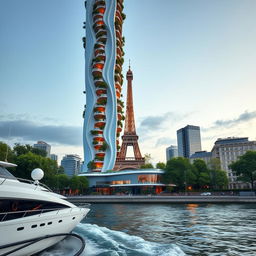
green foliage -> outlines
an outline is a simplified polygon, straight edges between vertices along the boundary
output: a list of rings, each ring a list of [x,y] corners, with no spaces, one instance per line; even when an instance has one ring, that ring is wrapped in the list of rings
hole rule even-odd
[[[221,170],[221,168],[220,159],[218,158],[211,158],[210,163],[209,161],[209,166],[210,170]]]
[[[158,162],[156,165],[156,168],[161,169],[165,169],[166,165],[166,164],[162,162]]]
[[[64,167],[63,166],[59,166],[58,169],[57,173],[60,174],[64,174]]]
[[[123,13],[121,13],[121,15],[124,21],[126,19],[126,15]]]
[[[44,157],[45,154],[41,154],[43,150],[35,151],[33,147],[29,145],[25,145],[15,144],[13,150],[6,144],[0,141],[0,161],[5,161],[6,151],[7,146],[8,148],[8,160],[9,162],[17,164],[17,167],[10,169],[13,175],[19,178],[27,179],[31,180],[31,172],[36,168],[41,168],[44,172],[44,177],[40,182],[45,184],[54,190],[61,190],[70,188],[77,189],[82,193],[88,186],[88,181],[86,177],[82,176],[76,176],[77,178],[70,179],[64,172],[64,168],[62,166],[58,167],[56,161],[49,158]]]
[[[153,169],[154,168],[152,164],[151,163],[147,163],[145,164],[140,166],[141,169]]]
[[[97,105],[106,105],[107,101],[107,99],[105,98],[101,98],[97,100]]]
[[[5,161],[7,160],[9,162],[14,162],[15,155],[13,153],[12,149],[6,144],[2,142],[0,142],[0,161]]]
[[[104,141],[100,149],[103,151],[106,151],[108,147],[108,144],[105,142]]]
[[[231,168],[233,172],[235,172],[238,177],[239,175],[238,180],[240,180],[246,182],[250,182],[252,190],[254,187],[254,182],[256,179],[256,151],[247,151],[244,155],[240,156],[238,161],[232,163],[229,167]]]
[[[43,157],[46,157],[47,156],[47,152],[44,150],[36,148],[32,148],[31,151],[33,153],[39,155]]]
[[[24,145],[22,145],[18,143],[16,143],[13,149],[14,154],[17,156],[18,156],[29,153],[30,152],[43,157],[46,157],[47,154],[46,151],[41,149],[35,148],[28,144]]]
[[[69,177],[65,174],[58,174],[60,175],[56,175],[57,180],[56,183],[56,188],[61,190],[65,189],[69,187]]]
[[[165,172],[163,175],[163,182],[166,184],[176,184],[180,189],[185,188],[185,185],[194,185],[196,182],[196,176],[194,172],[195,172],[193,167],[190,163],[188,159],[180,157],[176,157],[178,158],[173,158],[168,161],[166,165]]]
[[[95,160],[103,161],[104,159],[104,157],[99,156],[95,156]]]
[[[90,161],[89,163],[88,161],[87,168],[90,170],[92,170],[96,168],[94,161]]]
[[[215,170],[213,174],[213,177],[216,178],[212,180],[216,182],[215,183],[213,186],[216,184],[216,188],[221,189],[226,188],[228,184],[228,179],[225,171],[221,170]]]
[[[210,186],[211,181],[210,176],[210,172],[206,164],[203,160],[199,159],[195,159],[192,165],[194,168],[194,173],[196,177],[196,187],[198,188],[202,188],[206,186]]]
[[[28,154],[26,153],[31,152],[32,148],[32,146],[27,144],[26,145],[22,145],[19,143],[15,143],[15,146],[13,147],[13,151],[16,156],[21,156],[19,155]]]
[[[72,176],[72,178],[70,180],[70,188],[73,190],[78,189],[80,184],[79,177],[77,176]]]
[[[79,189],[78,190],[83,193],[83,190],[88,188],[89,185],[88,180],[85,176],[72,176],[72,177],[69,181],[70,188],[73,190]]]
[[[55,175],[57,174],[58,168],[56,161],[35,154],[30,152],[26,153],[28,154],[23,154],[19,156],[16,158],[16,162],[17,166],[15,172],[14,170],[14,175],[20,178],[29,179],[31,179],[31,171],[36,168],[41,168],[44,172],[44,177],[42,180],[42,182],[47,184],[51,182],[51,178]]]
[[[92,130],[90,131],[92,135],[98,135],[99,133],[99,132],[95,130]]]

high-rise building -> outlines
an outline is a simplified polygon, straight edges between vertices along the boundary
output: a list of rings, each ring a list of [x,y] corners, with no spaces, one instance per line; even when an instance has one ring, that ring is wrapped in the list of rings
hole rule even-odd
[[[58,156],[55,154],[50,154],[50,158],[55,161],[57,162],[58,160]]]
[[[200,128],[199,126],[187,125],[186,127],[182,128],[177,131],[178,153],[178,156],[189,158],[192,154],[198,151],[201,151],[201,143]]]
[[[81,170],[81,158],[77,155],[72,154],[64,156],[62,160],[61,161],[61,165],[64,169],[64,173],[69,176],[78,175],[78,174]]]
[[[249,142],[248,137],[229,137],[227,138],[223,138],[216,141],[212,150],[212,157],[220,159],[221,169],[225,171],[226,171],[229,182],[229,187],[230,189],[241,188],[249,188],[249,184],[246,184],[240,181],[237,181],[237,176],[232,171],[229,167],[230,164],[238,160],[238,157],[244,154],[249,150],[256,151],[256,141],[250,141]]]
[[[191,163],[195,162],[194,161],[194,160],[199,159],[203,160],[207,165],[209,168],[210,166],[212,157],[212,153],[211,152],[203,151],[200,151],[196,152],[189,157]]]
[[[50,156],[51,146],[45,142],[43,141],[39,141],[32,147],[42,150],[44,150],[47,154],[46,156],[50,158]]]
[[[124,53],[123,50],[124,39],[122,36],[122,26],[125,15],[123,12],[123,0],[114,0],[110,1],[104,0],[88,0],[85,2],[86,12],[86,20],[85,24],[86,32],[86,37],[83,38],[85,51],[85,66],[86,104],[84,112],[84,132],[83,136],[84,148],[84,159],[83,172],[89,171],[102,172],[113,169],[118,151],[119,151],[118,143],[123,124],[122,125],[123,102],[121,99],[121,92],[123,81],[122,71],[123,57]]]
[[[170,147],[166,148],[166,161],[167,161],[175,157],[178,157],[178,150],[177,146],[171,145]]]

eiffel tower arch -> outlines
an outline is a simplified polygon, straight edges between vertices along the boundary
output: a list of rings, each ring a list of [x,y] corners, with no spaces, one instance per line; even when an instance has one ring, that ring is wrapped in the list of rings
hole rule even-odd
[[[136,133],[134,114],[133,104],[132,83],[133,78],[133,74],[129,65],[129,71],[128,69],[126,77],[127,81],[127,94],[126,109],[126,113],[124,133],[122,137],[122,143],[120,151],[118,152],[114,169],[115,170],[117,171],[127,169],[139,169],[141,165],[145,164],[145,160],[142,156],[140,150],[138,142],[139,137]],[[127,157],[127,151],[128,147],[133,147],[134,157]]]

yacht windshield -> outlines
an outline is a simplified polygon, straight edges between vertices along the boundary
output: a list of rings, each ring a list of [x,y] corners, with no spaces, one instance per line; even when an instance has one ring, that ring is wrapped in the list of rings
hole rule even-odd
[[[11,174],[8,170],[0,166],[0,178],[12,179],[16,179],[16,177]]]

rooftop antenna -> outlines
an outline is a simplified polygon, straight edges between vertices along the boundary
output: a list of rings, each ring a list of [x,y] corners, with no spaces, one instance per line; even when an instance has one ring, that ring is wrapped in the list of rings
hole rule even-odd
[[[5,158],[5,162],[9,162],[7,161],[8,153],[8,148],[9,150],[8,144],[6,144],[7,146]],[[11,126],[9,126],[8,133],[8,137],[7,141],[11,140],[10,139],[10,136]]]
[[[130,58],[129,60],[129,71],[130,69]]]

